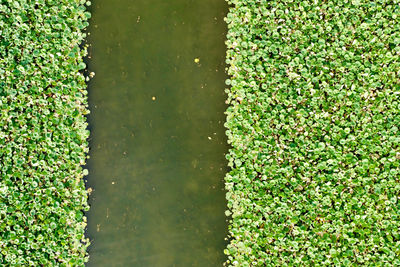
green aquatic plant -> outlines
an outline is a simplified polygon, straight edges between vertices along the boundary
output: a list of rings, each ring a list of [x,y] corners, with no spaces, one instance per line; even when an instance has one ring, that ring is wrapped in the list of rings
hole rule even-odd
[[[79,47],[86,35],[81,31],[87,27],[90,16],[85,7],[86,1],[74,0],[0,0],[0,244],[0,266],[83,266],[87,259],[86,249],[89,243],[84,234],[86,222],[83,212],[88,210],[87,197],[83,176],[88,173],[81,168],[87,158],[88,146],[87,141],[89,134],[85,117],[88,113],[85,77],[80,71],[86,67],[82,60],[86,53],[86,48]]]
[[[227,265],[240,266],[400,266],[400,92],[400,2],[396,0],[363,1],[229,0],[230,8],[226,18],[228,29],[226,45],[230,79],[225,82],[229,86],[226,131],[231,148],[227,157],[231,170],[226,176],[230,242],[225,251],[228,256]]]

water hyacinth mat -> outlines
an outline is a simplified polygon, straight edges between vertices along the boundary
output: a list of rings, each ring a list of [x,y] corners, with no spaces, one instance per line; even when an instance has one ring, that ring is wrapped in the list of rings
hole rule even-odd
[[[51,1],[37,0],[33,1],[23,0],[14,1],[0,0],[0,203],[0,266],[83,266],[87,259],[88,240],[83,236],[86,223],[82,212],[88,209],[86,192],[83,177],[88,172],[81,167],[85,162],[88,146],[87,139],[89,134],[85,117],[88,113],[85,78],[81,72],[85,67],[82,57],[86,56],[86,50],[78,47],[86,35],[82,32],[87,26],[90,15],[86,10],[85,1],[69,0]]]
[[[228,84],[227,134],[231,148],[227,157],[231,170],[226,177],[230,242],[225,251],[228,256],[228,266],[400,266],[400,131],[400,1],[346,1],[303,1],[229,0],[230,8],[226,20],[228,26],[227,41]]]

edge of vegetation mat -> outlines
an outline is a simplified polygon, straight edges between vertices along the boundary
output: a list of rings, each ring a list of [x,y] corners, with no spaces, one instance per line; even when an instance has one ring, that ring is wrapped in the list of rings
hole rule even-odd
[[[225,252],[228,256],[228,265],[247,266],[265,266],[320,265],[353,266],[357,265],[388,266],[400,265],[400,132],[400,1],[347,1],[302,1],[230,0],[231,7],[226,19],[228,26],[227,43],[227,57],[229,80],[227,119],[226,123],[228,140],[232,147],[227,157],[231,170],[226,177],[230,242]]]
[[[85,115],[88,114],[85,78],[81,72],[85,67],[82,57],[86,55],[86,49],[78,47],[86,35],[82,31],[88,24],[87,20],[90,16],[84,7],[85,1],[71,0],[22,0],[16,1],[0,0],[0,184],[0,266],[82,266],[87,259],[86,249],[89,243],[84,236],[85,220],[82,212],[88,209],[87,198],[83,176],[88,172],[81,167],[85,162],[88,146],[87,139],[89,135]]]

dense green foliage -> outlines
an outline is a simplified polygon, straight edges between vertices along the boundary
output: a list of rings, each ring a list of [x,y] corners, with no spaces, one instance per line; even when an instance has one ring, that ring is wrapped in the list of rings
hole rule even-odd
[[[232,169],[226,177],[228,207],[227,216],[231,215],[230,228],[231,241],[226,250],[229,265],[248,266],[307,266],[320,265],[353,266],[357,265],[378,266],[400,266],[400,131],[400,0],[362,1],[358,0],[306,1],[229,0],[231,7],[226,19],[228,26],[227,43],[227,60],[230,78],[226,83],[232,87],[228,90],[227,133],[232,148],[227,158]]]
[[[88,149],[87,139],[89,134],[85,117],[88,113],[87,106],[85,78],[80,71],[85,68],[82,58],[86,54],[86,50],[79,47],[85,35],[82,31],[88,24],[87,20],[91,15],[85,11],[85,1],[71,0],[0,0],[0,187],[0,266],[81,266],[87,259],[86,249],[88,242],[84,236],[85,222],[83,211],[88,209],[87,195],[83,178],[87,171],[82,169]]]

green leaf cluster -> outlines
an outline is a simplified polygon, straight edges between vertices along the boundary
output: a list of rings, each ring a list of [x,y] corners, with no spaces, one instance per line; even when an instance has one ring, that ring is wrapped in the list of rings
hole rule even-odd
[[[226,81],[229,106],[227,110],[226,132],[231,148],[227,157],[231,170],[226,176],[230,242],[225,251],[228,256],[227,265],[241,266],[400,266],[400,13],[400,0],[361,1],[357,0],[308,1],[288,0],[228,0],[230,8],[226,18],[228,29],[226,45],[230,79]]]
[[[88,25],[87,21],[90,16],[85,7],[85,0],[0,0],[0,266],[83,266],[87,259],[86,249],[89,243],[84,234],[86,219],[82,212],[88,210],[87,195],[83,178],[84,174],[82,167],[87,157],[88,147],[87,141],[89,134],[85,115],[89,113],[87,106],[87,95],[85,77],[79,70],[85,67],[83,59],[87,52],[80,45],[86,36],[83,31]]]

